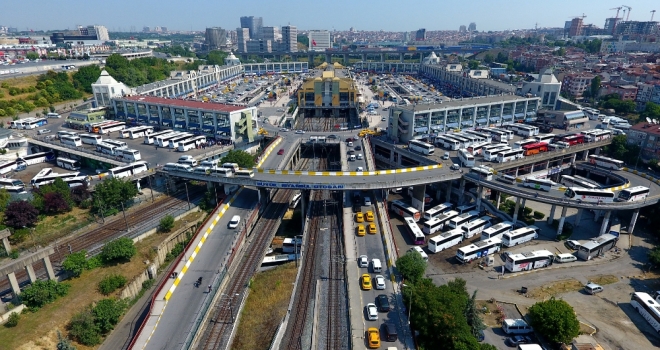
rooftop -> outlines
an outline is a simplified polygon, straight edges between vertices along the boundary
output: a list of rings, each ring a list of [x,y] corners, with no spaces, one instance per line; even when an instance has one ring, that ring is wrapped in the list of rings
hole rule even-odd
[[[223,104],[218,103],[176,99],[172,99],[150,96],[144,96],[135,95],[131,96],[127,96],[117,99],[120,100],[124,100],[137,102],[141,102],[158,105],[201,110],[207,111],[226,112],[232,112],[247,109],[248,107]]]
[[[660,136],[660,125],[656,124],[653,124],[645,122],[641,122],[641,123],[636,124],[629,129],[642,132],[650,134],[657,136]]]
[[[405,106],[396,106],[394,109],[421,111],[456,108],[469,106],[490,104],[499,103],[505,103],[520,100],[530,99],[529,98],[513,95],[497,95],[493,96],[473,98],[458,99],[439,104],[421,104]]]

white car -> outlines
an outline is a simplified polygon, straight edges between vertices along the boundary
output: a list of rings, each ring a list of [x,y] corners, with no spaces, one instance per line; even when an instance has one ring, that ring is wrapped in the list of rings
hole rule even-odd
[[[229,229],[233,229],[237,228],[240,222],[240,216],[236,215],[234,215],[231,219],[229,223],[228,222],[228,227]]]
[[[385,288],[385,278],[381,275],[377,275],[375,278],[375,288],[378,290],[384,290]]]
[[[356,171],[359,172],[363,172],[363,167],[357,167]]]
[[[294,133],[299,134],[305,134],[305,131],[303,130],[298,130]]]
[[[382,116],[381,121],[386,121],[386,119],[387,118],[383,117]]]
[[[358,266],[361,268],[368,268],[369,262],[368,264],[368,259],[367,255],[360,255],[358,259]]]
[[[442,157],[443,160],[448,160],[450,157],[449,153],[445,152],[443,156]]]
[[[287,132],[290,130],[286,128],[282,128],[278,130],[281,132]]]
[[[371,321],[378,320],[378,313],[376,305],[373,303],[368,303],[366,307],[367,315],[368,320],[373,320]]]
[[[461,167],[457,164],[452,164],[450,167],[450,169],[455,170],[459,170],[460,168]]]

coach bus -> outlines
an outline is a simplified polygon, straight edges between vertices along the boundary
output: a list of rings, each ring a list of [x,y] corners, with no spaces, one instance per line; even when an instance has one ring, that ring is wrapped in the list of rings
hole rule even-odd
[[[80,163],[76,160],[70,159],[68,158],[58,157],[56,161],[57,165],[58,166],[65,169],[76,171],[80,170]]]
[[[62,136],[60,139],[61,143],[67,145],[71,146],[78,147],[82,146],[82,143],[80,137],[76,136]]]
[[[483,146],[484,147],[491,144],[488,142],[479,142],[467,147],[467,150],[473,155],[478,155],[482,154],[483,150]]]
[[[632,295],[630,304],[653,328],[656,332],[660,332],[660,304],[655,300],[649,294],[641,292],[634,292]]]
[[[488,128],[490,129],[484,129],[484,131],[487,131],[491,136],[491,142],[500,142],[500,143],[504,142],[504,143],[508,142],[509,138],[507,131],[509,130],[504,130],[492,128]]]
[[[515,160],[520,159],[524,157],[524,150],[522,149],[512,149],[514,150],[502,151],[497,154],[497,161],[498,163],[502,163]]]
[[[180,152],[185,152],[189,150],[194,149],[201,145],[201,144],[206,142],[206,137],[204,136],[196,136],[182,142],[178,142],[178,145],[177,150]]]
[[[42,152],[29,154],[18,158],[15,160],[19,163],[22,162],[28,165],[32,165],[46,162],[51,160],[56,157],[52,151]]]
[[[538,227],[534,226],[529,226],[510,231],[503,234],[502,240],[502,244],[508,247],[512,247],[519,244],[538,238]]]
[[[458,157],[460,161],[460,164],[465,167],[473,167],[475,164],[475,159],[473,155],[466,149],[460,149],[458,152]]]
[[[470,238],[477,234],[479,234],[485,229],[489,227],[491,223],[490,217],[483,217],[470,222],[469,222],[461,227],[463,233],[465,238]]]
[[[551,188],[557,186],[557,184],[556,183],[552,181],[547,179],[531,178],[525,178],[523,181],[523,186],[526,187],[532,188],[537,190],[541,190],[549,192]]]
[[[524,151],[524,156],[529,156],[548,151],[548,144],[545,142],[539,142],[535,143],[529,144],[523,146],[522,148]]]
[[[598,189],[587,189],[583,188],[569,187],[565,192],[565,196],[573,200],[579,200],[584,202],[605,203],[609,203],[613,202],[614,198],[614,193],[608,190]]]
[[[118,123],[107,125],[100,125],[98,133],[101,134],[108,134],[115,131],[119,131],[125,129],[126,125],[124,122],[116,122]]]
[[[444,226],[450,219],[455,217],[459,215],[459,213],[455,211],[449,211],[435,218],[425,221],[422,225],[422,231],[426,234],[433,234],[442,230]]]
[[[546,267],[552,265],[555,255],[551,252],[547,250],[539,250],[537,251],[520,253],[516,254],[511,254],[506,258],[505,267],[510,272],[528,271],[533,269]]]
[[[471,211],[461,214],[458,216],[452,218],[447,222],[447,226],[454,229],[459,228],[464,225],[478,218],[479,212],[475,210]]]
[[[567,143],[571,146],[572,146],[585,143],[584,142],[584,135],[580,134],[574,134],[576,135],[571,135],[564,137],[562,141],[566,142]]]
[[[64,178],[63,181],[70,187],[68,188],[73,188],[81,186],[89,186],[90,180],[89,182],[89,177],[85,176],[76,176],[78,177]]]
[[[252,169],[240,169],[234,172],[234,176],[239,177],[248,177],[250,178],[254,177],[254,170]]]
[[[505,233],[510,232],[513,227],[513,223],[505,221],[490,227],[482,231],[481,238],[482,241],[494,238],[501,239]]]
[[[141,154],[139,150],[124,148],[119,149],[119,147],[116,151],[123,159],[128,161],[133,162],[141,160]]]
[[[522,137],[532,137],[536,135],[538,135],[539,131],[538,127],[522,124],[514,124],[512,128],[516,134]]]
[[[113,155],[118,155],[117,151],[118,147],[114,145],[107,144],[107,143],[102,142],[96,145],[96,151],[104,154]]]
[[[48,120],[45,118],[29,118],[23,121],[23,129],[35,129],[40,127],[45,126],[48,124]]]
[[[454,139],[460,142],[461,144],[461,148],[466,148],[472,145],[472,140],[468,138],[464,137],[459,134],[446,134],[445,137],[450,137],[448,138]]]
[[[174,132],[170,130],[163,130],[165,131],[161,131],[145,135],[144,138],[144,143],[147,144],[154,144],[155,138],[161,136],[167,135],[169,134],[173,134]]]
[[[591,258],[599,256],[613,248],[617,243],[619,237],[611,234],[604,234],[591,241],[581,244],[577,249],[577,257],[586,261],[590,260]]]
[[[169,140],[173,139],[185,133],[178,132],[174,132],[174,133],[165,134],[165,135],[156,136],[154,140],[154,144],[155,144],[159,147],[163,148],[169,146]]]
[[[479,179],[487,181],[492,181],[493,179],[493,171],[492,169],[485,166],[475,166],[470,169],[469,173],[477,175]]]
[[[435,218],[439,216],[446,211],[451,209],[453,207],[453,203],[447,202],[438,205],[424,212],[423,217],[425,220],[429,220],[433,218]]]
[[[83,144],[96,145],[102,142],[103,140],[102,136],[95,134],[81,134],[77,136],[79,136]]]
[[[147,162],[143,161],[139,161],[126,165],[113,168],[108,171],[110,177],[115,178],[121,178],[128,177],[144,172],[148,171],[148,167]]]
[[[490,133],[477,131],[473,130],[466,130],[465,133],[474,135],[480,137],[483,141],[484,142],[488,142],[488,143],[492,142],[492,136]]]
[[[425,142],[420,141],[416,140],[411,140],[409,143],[408,147],[411,151],[424,154],[425,155],[429,155],[434,153],[434,146]]]
[[[133,128],[125,129],[120,131],[120,137],[123,138],[127,138],[134,139],[145,136],[153,132],[154,128],[151,126],[138,126]]]
[[[431,238],[429,240],[427,248],[430,252],[435,253],[441,252],[443,250],[454,246],[462,242],[464,238],[461,229],[455,229]]]
[[[412,218],[416,222],[421,219],[421,213],[416,209],[410,206],[404,202],[399,200],[393,200],[390,205],[390,210],[404,218],[408,217]]]
[[[521,140],[514,143],[512,147],[514,149],[522,149],[524,146],[534,144],[538,142],[534,139],[523,139],[525,140]]]
[[[562,175],[561,182],[563,184],[569,187],[573,187],[591,189],[597,189],[600,187],[590,182],[581,180],[581,179],[573,176],[567,175]]]
[[[107,139],[103,141],[105,143],[116,146],[118,148],[123,148],[127,147],[127,143],[122,141],[116,140]]]
[[[408,232],[410,235],[414,245],[422,245],[426,243],[425,241],[425,237],[422,231],[417,224],[413,218],[409,217],[404,217],[408,230]]]
[[[451,150],[458,150],[460,147],[460,142],[454,139],[443,136],[440,136],[436,137],[435,142],[437,145],[441,145],[443,148]]]
[[[597,166],[606,168],[614,170],[620,170],[624,167],[624,162],[622,161],[607,157],[596,155],[589,155],[589,162]]]
[[[498,238],[493,238],[488,240],[476,242],[476,243],[465,246],[458,249],[456,255],[457,260],[462,263],[467,263],[472,261],[476,259],[484,258],[495,253],[499,252],[501,248],[501,242]]]
[[[38,188],[41,186],[53,183],[58,177],[63,180],[78,177],[80,173],[78,172],[74,172],[72,173],[62,173],[64,174],[51,173],[47,175],[39,177],[36,177],[31,180],[31,184],[34,188]]]
[[[538,135],[533,138],[538,142],[542,142],[551,143],[555,137],[557,135],[551,134],[545,134],[541,135]]]
[[[190,133],[183,133],[181,134],[168,140],[168,142],[166,146],[171,149],[176,149],[179,143],[180,142],[184,142],[193,138],[194,138],[194,135]]]
[[[616,201],[621,202],[629,202],[641,200],[647,198],[649,194],[650,190],[649,188],[642,186],[637,186],[629,188],[620,191]]]
[[[505,145],[500,145],[500,146],[493,148],[487,150],[483,152],[484,160],[489,161],[495,161],[497,158],[497,154],[501,152],[511,151],[511,148]]]

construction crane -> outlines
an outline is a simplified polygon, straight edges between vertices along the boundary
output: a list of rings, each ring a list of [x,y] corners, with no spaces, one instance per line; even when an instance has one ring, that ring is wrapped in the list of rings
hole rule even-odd
[[[620,7],[611,8],[610,10],[617,10],[617,12],[615,18],[619,19],[618,18],[619,12],[623,7],[620,6]]]
[[[626,5],[622,5],[622,6],[627,8],[628,9],[628,13],[626,19],[627,22],[629,20],[629,16],[632,9],[632,7]]]
[[[653,21],[654,15],[656,11],[657,10],[651,10],[653,11],[649,11],[652,13],[651,20],[652,21]]]
[[[581,15],[576,16],[572,16],[568,18],[581,18],[583,19],[587,17],[584,13],[580,16]]]

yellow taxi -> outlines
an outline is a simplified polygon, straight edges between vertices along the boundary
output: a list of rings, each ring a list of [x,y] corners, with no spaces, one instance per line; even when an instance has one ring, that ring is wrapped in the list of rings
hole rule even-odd
[[[355,219],[357,223],[361,223],[364,222],[364,216],[362,212],[358,212],[356,215]]]
[[[369,274],[363,274],[361,278],[361,286],[363,290],[370,290],[372,289],[371,278]]]
[[[376,234],[377,232],[376,226],[375,223],[370,223],[368,226],[368,230],[369,234]]]
[[[365,229],[364,225],[357,225],[357,235],[360,236],[365,236]]]
[[[366,217],[366,221],[371,222],[375,221],[374,220],[374,215],[372,211],[367,211],[365,215]]]
[[[371,349],[378,349],[380,346],[380,337],[378,328],[372,327],[367,329],[367,333],[368,347]]]

